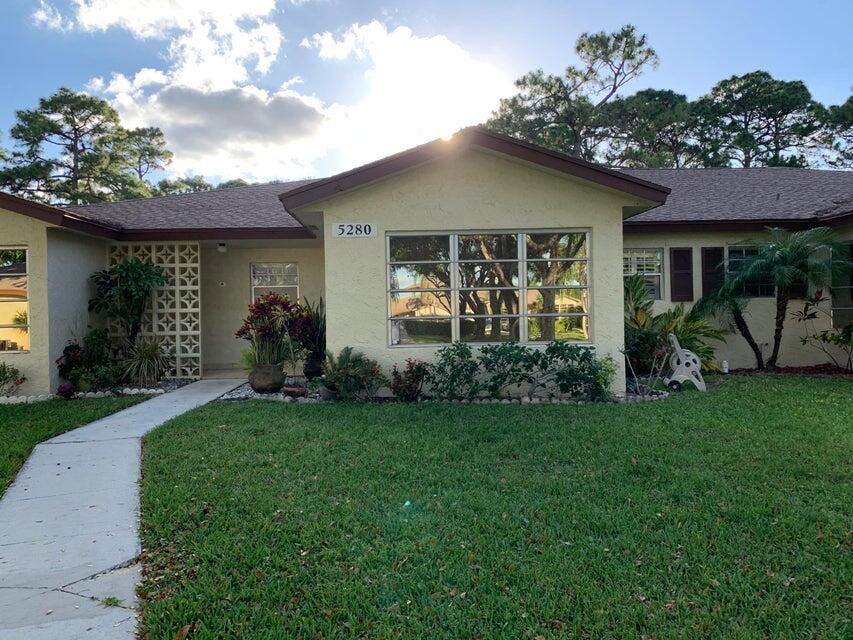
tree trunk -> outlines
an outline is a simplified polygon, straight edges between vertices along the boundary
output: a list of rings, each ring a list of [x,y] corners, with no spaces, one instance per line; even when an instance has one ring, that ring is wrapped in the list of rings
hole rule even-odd
[[[771,368],[776,368],[780,349],[784,323],[786,315],[789,298],[789,292],[787,288],[777,287],[776,308],[773,351],[767,365]]]
[[[756,365],[757,369],[762,370],[766,367],[761,350],[755,341],[742,313],[739,309],[732,309],[732,315],[736,328],[746,341],[753,352],[756,360]]]

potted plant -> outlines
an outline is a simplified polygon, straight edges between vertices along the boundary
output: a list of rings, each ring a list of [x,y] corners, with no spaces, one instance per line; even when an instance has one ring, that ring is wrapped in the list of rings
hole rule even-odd
[[[322,375],[324,361],[326,353],[326,323],[324,302],[321,297],[317,303],[312,303],[306,299],[304,304],[301,308],[301,312],[290,319],[288,328],[290,335],[297,339],[306,352],[303,369],[303,373],[308,380],[312,380]]]
[[[291,304],[287,298],[275,293],[261,295],[249,308],[249,313],[235,336],[249,341],[249,347],[243,351],[243,364],[249,371],[248,380],[252,389],[259,393],[274,393],[280,391],[286,380],[285,363],[295,364],[304,354],[298,340],[292,339],[287,330],[290,319],[301,312],[300,306]]]

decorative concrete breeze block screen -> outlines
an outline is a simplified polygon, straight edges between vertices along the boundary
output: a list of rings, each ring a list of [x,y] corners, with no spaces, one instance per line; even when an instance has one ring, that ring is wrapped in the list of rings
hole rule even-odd
[[[109,261],[111,266],[131,257],[135,257],[149,263],[160,265],[165,271],[166,285],[154,291],[144,318],[141,335],[158,336],[163,339],[165,347],[173,352],[174,364],[171,377],[201,378],[201,318],[200,295],[200,252],[198,243],[177,242],[173,243],[140,243],[111,245],[109,252]]]

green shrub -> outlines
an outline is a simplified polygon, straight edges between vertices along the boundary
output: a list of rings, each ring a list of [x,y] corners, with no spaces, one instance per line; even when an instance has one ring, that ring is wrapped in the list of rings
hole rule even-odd
[[[123,376],[122,365],[113,360],[113,343],[106,329],[91,329],[81,341],[75,340],[69,341],[60,357],[56,361],[59,375],[73,385],[77,391],[109,390],[118,386]]]
[[[642,376],[650,373],[656,352],[660,347],[659,338],[659,332],[653,330],[636,328],[626,322],[625,329],[625,343],[624,354],[636,374]]]
[[[483,346],[480,352],[479,363],[484,373],[483,385],[491,397],[500,397],[514,387],[518,390],[525,385],[535,385],[540,374],[542,355],[542,351],[524,346],[516,342],[508,342],[499,344]]]
[[[440,399],[454,400],[459,399],[471,399],[477,397],[481,389],[479,378],[480,365],[474,356],[470,345],[461,341],[438,349],[436,362],[429,368],[427,379],[430,384],[430,390],[433,396]]]
[[[0,362],[0,396],[12,396],[17,390],[27,379],[20,371],[17,367],[8,364],[4,362]]]
[[[95,288],[95,295],[89,302],[89,310],[103,314],[119,323],[129,346],[133,344],[142,327],[143,316],[152,290],[166,283],[163,267],[145,262],[137,258],[129,258],[108,269],[96,272],[90,278]]]
[[[540,372],[537,378],[537,385],[544,386],[554,383],[562,394],[575,399],[599,401],[608,399],[610,386],[616,376],[616,365],[611,357],[597,358],[592,348],[565,342],[555,341],[548,344],[542,353],[540,361]]]
[[[540,347],[530,347],[514,342],[483,346],[476,357],[469,344],[458,342],[437,351],[438,359],[430,368],[428,376],[433,396],[440,399],[474,399],[484,390],[493,397],[501,397],[511,390],[526,391],[529,396],[558,389],[562,395],[577,399],[602,400],[609,398],[609,388],[616,374],[616,364],[609,356],[599,360],[592,348],[563,341],[554,341]]]
[[[323,366],[324,380],[327,387],[338,394],[341,399],[350,400],[368,400],[374,397],[379,388],[386,383],[386,379],[376,361],[367,357],[361,352],[348,346],[343,348],[336,358],[330,351]]]

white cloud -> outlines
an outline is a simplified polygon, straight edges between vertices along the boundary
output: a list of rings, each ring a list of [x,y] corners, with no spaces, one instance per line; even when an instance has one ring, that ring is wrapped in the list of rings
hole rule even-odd
[[[91,31],[119,27],[127,30],[137,37],[146,38],[164,38],[176,31],[189,31],[199,23],[212,23],[220,26],[233,25],[243,19],[257,19],[267,17],[275,8],[277,0],[75,0],[77,22],[81,28]]]
[[[66,18],[52,5],[44,0],[40,0],[39,5],[33,12],[31,16],[35,24],[41,26],[58,31],[65,31],[74,28],[74,21]]]
[[[277,58],[283,39],[278,26],[268,18],[277,5],[275,0],[113,0],[73,0],[74,18],[66,18],[54,7],[43,2],[32,16],[36,23],[55,29],[72,27],[89,32],[118,28],[126,30],[136,38],[168,41],[168,55],[171,61],[170,77],[173,82],[183,85],[219,90],[247,82],[252,72],[265,74]]]
[[[254,87],[241,87],[217,91],[209,91],[172,85],[148,96],[129,93],[117,95],[113,101],[127,127],[157,126],[164,130],[170,148],[176,153],[170,169],[179,174],[191,173],[224,177],[242,177],[254,180],[262,180],[309,175],[319,150],[311,149],[312,142],[323,128],[326,117],[319,102],[287,90],[281,90],[273,94]]]
[[[317,175],[320,163],[342,170],[448,134],[460,128],[486,119],[501,97],[514,91],[511,79],[494,66],[484,62],[444,36],[422,37],[403,26],[390,30],[380,21],[353,25],[339,33],[321,32],[303,40],[302,46],[317,53],[331,74],[359,72],[364,83],[363,98],[351,103],[336,103],[313,96],[300,75],[295,75],[271,92],[256,86],[258,76],[266,74],[277,61],[284,37],[272,19],[276,0],[135,0],[73,0],[74,16],[66,18],[55,10],[49,14],[88,32],[120,27],[136,38],[163,40],[168,68],[142,68],[132,76],[114,72],[110,78],[92,78],[86,88],[111,100],[127,126],[160,126],[174,155],[171,172],[203,174],[211,178],[282,179]]]

